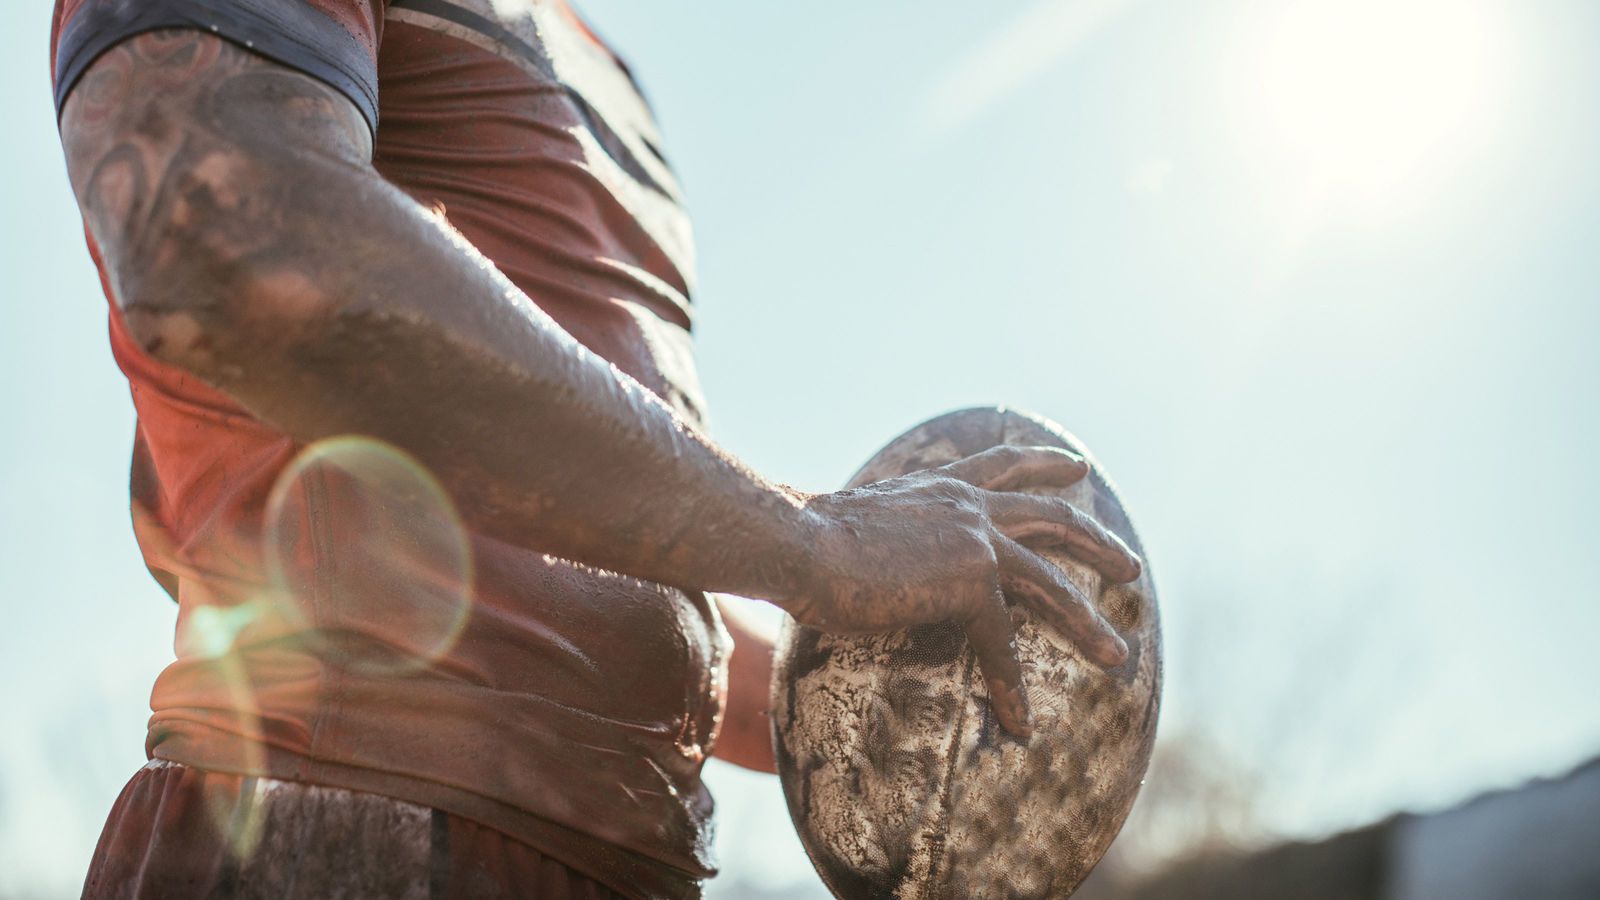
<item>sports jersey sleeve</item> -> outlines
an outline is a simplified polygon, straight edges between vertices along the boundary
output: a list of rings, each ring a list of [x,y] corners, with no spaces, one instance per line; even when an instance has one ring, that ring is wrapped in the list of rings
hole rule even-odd
[[[322,81],[349,97],[376,131],[378,115],[377,52],[387,0],[58,0],[53,39],[55,98],[58,117],[76,81],[100,55],[122,40],[156,29],[191,28],[209,32]]]

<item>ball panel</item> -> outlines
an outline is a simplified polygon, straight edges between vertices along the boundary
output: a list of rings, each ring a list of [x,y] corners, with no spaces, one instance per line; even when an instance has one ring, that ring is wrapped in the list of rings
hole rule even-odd
[[[779,660],[784,671],[776,679],[794,686],[780,695],[775,718],[780,723],[828,723],[827,732],[852,735],[850,740],[829,740],[815,727],[806,730],[817,739],[777,743],[780,770],[793,772],[798,790],[786,790],[792,817],[834,838],[806,847],[831,888],[840,896],[889,897],[900,884],[926,882],[935,856],[928,842],[941,820],[941,787],[948,781],[948,762],[968,700],[957,692],[971,664],[961,629],[945,623],[868,637],[837,637],[789,624],[779,644],[793,649]]]

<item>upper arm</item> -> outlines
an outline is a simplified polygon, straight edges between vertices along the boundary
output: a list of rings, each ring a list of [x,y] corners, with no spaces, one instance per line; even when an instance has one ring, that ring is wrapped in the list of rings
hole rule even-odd
[[[62,136],[69,176],[85,220],[102,256],[118,304],[124,306],[157,281],[169,288],[173,281],[220,274],[232,261],[259,254],[273,242],[272,201],[301,168],[365,167],[371,158],[374,107],[363,109],[359,72],[343,84],[329,78],[314,54],[268,56],[259,51],[275,32],[258,21],[248,28],[234,21],[229,31],[187,26],[149,29],[150,20],[126,21],[115,10],[189,9],[213,6],[235,10],[294,9],[320,17],[322,25],[344,34],[342,26],[297,0],[156,0],[143,4],[106,4],[104,13],[91,1],[64,25],[59,37],[57,71]],[[375,59],[346,54],[347,69],[367,58],[375,104]]]

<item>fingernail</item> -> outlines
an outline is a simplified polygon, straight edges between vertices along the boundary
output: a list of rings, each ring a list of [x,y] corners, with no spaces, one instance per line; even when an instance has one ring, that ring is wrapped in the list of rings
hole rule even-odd
[[[1107,645],[1110,651],[1108,658],[1112,659],[1111,666],[1119,666],[1128,660],[1130,650],[1127,644],[1118,634],[1109,634]]]
[[[1030,711],[1024,703],[1021,708],[1015,711],[1017,715],[1017,720],[1020,724],[1017,733],[1017,737],[1024,740],[1031,738],[1034,728],[1034,720]]]
[[[1107,530],[1116,554],[1127,565],[1119,581],[1126,583],[1138,580],[1143,571],[1143,561],[1141,556],[1131,548],[1123,538],[1115,533]]]
[[[1019,723],[1018,736],[1022,738],[1031,737],[1034,721],[1024,688],[1012,688],[999,681],[993,681],[989,684],[991,700],[997,708],[1002,707],[1010,713],[1008,717],[1011,721]]]

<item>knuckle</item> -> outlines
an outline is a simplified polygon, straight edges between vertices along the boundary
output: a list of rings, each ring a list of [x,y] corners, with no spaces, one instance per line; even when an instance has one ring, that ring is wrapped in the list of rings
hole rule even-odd
[[[930,492],[935,501],[949,510],[966,515],[981,516],[985,505],[980,490],[967,482],[954,478],[945,478],[933,485]]]
[[[999,558],[993,543],[981,534],[973,532],[968,534],[969,542],[966,549],[982,567],[986,581],[998,586],[999,582]]]
[[[999,458],[1013,465],[1025,462],[1031,455],[1031,448],[1012,445],[1002,445],[994,449]]]
[[[980,453],[979,456],[998,470],[991,474],[996,474],[1015,467],[1023,461],[1024,456],[1021,448],[1010,445],[998,445]]]
[[[1070,503],[1060,498],[1047,495],[1039,495],[1034,500],[1038,505],[1041,514],[1065,523],[1072,523],[1073,509]]]
[[[1065,500],[1057,500],[1062,517],[1070,524],[1080,529],[1093,531],[1098,529],[1098,525],[1091,518],[1075,505]]]

